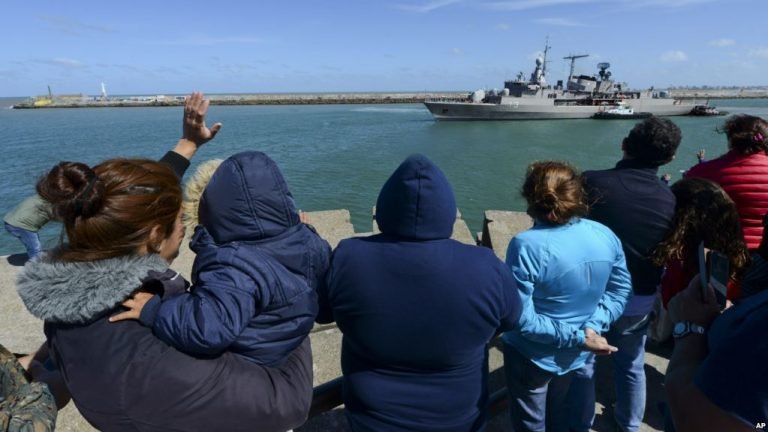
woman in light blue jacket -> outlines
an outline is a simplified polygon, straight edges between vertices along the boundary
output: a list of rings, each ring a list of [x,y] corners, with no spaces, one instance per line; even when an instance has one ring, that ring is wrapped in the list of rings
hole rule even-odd
[[[569,386],[571,372],[583,366],[590,355],[615,351],[598,335],[609,328],[610,323],[620,316],[631,293],[631,281],[620,240],[604,225],[582,218],[588,211],[581,177],[569,165],[559,162],[538,162],[529,166],[522,192],[528,203],[528,213],[534,220],[534,226],[512,239],[508,248],[506,262],[513,274],[524,307],[517,328],[504,334],[505,371],[510,400],[512,423],[516,432],[533,431],[568,431],[568,415],[563,402]]]

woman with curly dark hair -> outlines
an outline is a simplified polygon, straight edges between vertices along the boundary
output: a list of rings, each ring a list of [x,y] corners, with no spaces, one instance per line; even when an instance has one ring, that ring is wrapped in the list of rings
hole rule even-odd
[[[523,306],[517,328],[504,334],[504,358],[512,421],[515,431],[560,430],[568,426],[569,415],[564,415],[565,397],[569,389],[570,372],[582,368],[594,353],[605,354],[616,351],[600,335],[621,315],[631,291],[631,283],[621,242],[610,229],[599,223],[583,218],[588,210],[582,177],[569,164],[550,161],[533,163],[529,166],[522,193],[528,204],[527,212],[534,220],[534,227],[513,237],[508,248],[506,262],[514,277]]]
[[[722,253],[729,258],[730,278],[728,286],[728,300],[736,300],[738,295],[735,282],[750,263],[749,253],[743,238],[737,208],[726,192],[719,186],[711,181],[699,178],[686,178],[675,183],[671,188],[676,198],[676,208],[671,230],[655,250],[653,258],[657,265],[666,265],[667,269],[662,281],[662,298],[665,306],[674,295],[683,290],[698,272],[698,245],[703,241],[705,247]]]
[[[768,122],[760,117],[742,114],[729,117],[722,129],[728,140],[728,152],[716,159],[701,163],[693,167],[686,173],[686,177],[695,177],[708,179],[718,184],[735,203],[747,248],[752,252],[760,246],[763,230],[762,220],[768,209]]]

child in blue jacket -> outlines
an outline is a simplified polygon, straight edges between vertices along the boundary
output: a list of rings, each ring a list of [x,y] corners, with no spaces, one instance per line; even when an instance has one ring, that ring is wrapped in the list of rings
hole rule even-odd
[[[170,345],[196,356],[216,356],[225,351],[235,352],[254,362],[269,366],[279,365],[308,335],[318,311],[316,290],[328,268],[331,250],[327,242],[319,237],[312,227],[301,222],[291,194],[276,163],[263,153],[251,151],[234,155],[220,165],[205,188],[199,203],[199,222],[190,243],[191,249],[197,254],[192,271],[192,288],[187,292],[188,284],[176,273],[153,274],[144,282],[143,289],[163,295],[151,297],[145,304],[138,302],[130,303],[140,310],[140,321],[153,329],[156,335]]]

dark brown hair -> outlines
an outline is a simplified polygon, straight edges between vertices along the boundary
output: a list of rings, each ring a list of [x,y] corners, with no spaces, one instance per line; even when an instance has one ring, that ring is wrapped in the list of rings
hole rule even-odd
[[[63,221],[68,243],[60,248],[56,253],[57,258],[67,261],[92,261],[134,254],[143,246],[149,244],[151,229],[159,225],[164,236],[170,237],[183,201],[178,177],[167,165],[155,161],[138,159],[114,159],[105,161],[92,169],[80,162],[61,162],[37,183],[37,191],[46,200],[52,203],[55,216]],[[150,244],[150,251],[156,246]]]
[[[650,166],[655,167],[663,165],[671,161],[674,157],[682,138],[682,134],[678,126],[668,119],[653,116],[636,124],[623,141],[624,150],[630,157]]]
[[[575,169],[565,162],[551,161],[533,162],[528,168],[526,177],[522,189],[522,195],[527,200],[528,206],[527,213],[535,219],[557,225],[562,225],[566,223],[572,218],[587,215],[589,208],[586,199],[582,177],[577,173]]]
[[[737,208],[725,191],[718,185],[708,180],[700,178],[685,178],[672,185],[671,189],[676,198],[675,214],[670,230],[653,254],[653,260],[657,265],[664,266],[672,259],[685,260],[696,260],[699,243],[703,241],[706,248],[717,250],[728,257],[732,278],[738,278],[742,272],[750,264],[750,257],[743,236]]]
[[[723,126],[723,130],[728,138],[730,148],[739,153],[744,155],[748,155],[760,152],[768,152],[768,122],[759,117],[742,114],[732,116],[727,120]]]

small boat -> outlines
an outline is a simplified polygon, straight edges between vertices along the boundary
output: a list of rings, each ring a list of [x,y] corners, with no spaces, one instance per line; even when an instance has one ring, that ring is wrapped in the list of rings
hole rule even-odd
[[[718,109],[712,106],[706,105],[695,105],[692,109],[688,115],[695,116],[723,116],[728,114],[728,112],[718,110]]]
[[[634,110],[623,102],[618,102],[617,104],[613,105],[609,108],[599,111],[591,117],[595,119],[641,119],[650,117],[653,114],[649,112],[643,112],[635,113]]]

